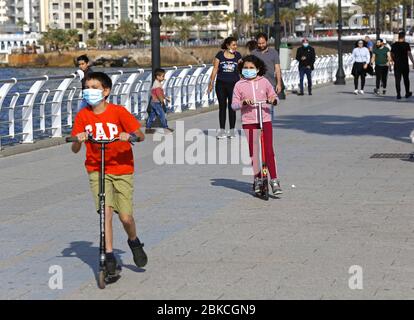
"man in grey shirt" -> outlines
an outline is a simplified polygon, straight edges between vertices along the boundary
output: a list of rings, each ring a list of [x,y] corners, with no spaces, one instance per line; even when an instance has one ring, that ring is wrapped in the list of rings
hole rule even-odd
[[[268,48],[268,36],[264,33],[259,33],[256,38],[257,42],[257,49],[253,50],[252,54],[264,61],[267,70],[265,76],[265,78],[269,80],[276,90],[276,93],[280,94],[282,91],[282,80],[281,73],[280,60],[278,52],[273,48]]]

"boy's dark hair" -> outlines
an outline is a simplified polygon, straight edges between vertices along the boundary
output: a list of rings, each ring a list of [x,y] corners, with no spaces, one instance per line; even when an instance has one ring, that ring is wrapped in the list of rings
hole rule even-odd
[[[106,73],[102,72],[91,72],[85,76],[85,83],[89,80],[95,80],[99,81],[102,85],[102,86],[105,90],[107,88],[112,89],[112,81],[111,79]]]
[[[154,70],[154,77],[160,76],[166,73],[166,72],[165,70],[161,68],[158,68]]]
[[[398,39],[402,39],[405,38],[406,34],[406,32],[404,31],[400,31],[398,34]]]
[[[224,39],[224,40],[222,44],[221,43],[221,48],[222,50],[226,50],[231,43],[233,42],[237,42],[237,39],[235,37],[231,36]]]
[[[246,43],[246,47],[250,52],[256,49],[257,49],[257,41],[255,40],[251,40]]]
[[[239,72],[242,73],[242,70],[244,66],[245,62],[249,62],[253,63],[258,71],[258,76],[264,76],[267,70],[266,66],[263,60],[253,55],[247,55],[249,56],[245,56],[239,64],[238,67]]]
[[[363,46],[366,47],[367,47],[367,43],[364,41],[366,40],[360,39],[355,42],[355,47],[356,49],[359,45],[358,44],[359,42],[363,42]]]
[[[268,37],[266,33],[261,32],[256,35],[256,38],[257,42],[260,38],[264,38],[266,41],[266,42],[268,41]]]
[[[88,59],[87,55],[82,55],[76,58],[77,62],[81,61],[85,61],[87,64],[89,61],[89,57]]]

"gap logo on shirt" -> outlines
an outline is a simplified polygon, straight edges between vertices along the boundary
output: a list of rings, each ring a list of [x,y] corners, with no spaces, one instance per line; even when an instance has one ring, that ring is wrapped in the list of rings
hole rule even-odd
[[[108,130],[110,137],[108,138],[104,129],[104,124],[102,123],[95,123],[95,137],[93,137],[97,140],[110,140],[114,138],[118,135],[119,131],[118,130],[118,126],[109,122],[105,124]],[[92,136],[94,132],[93,127],[91,124],[85,126],[85,130],[88,134],[92,134]]]

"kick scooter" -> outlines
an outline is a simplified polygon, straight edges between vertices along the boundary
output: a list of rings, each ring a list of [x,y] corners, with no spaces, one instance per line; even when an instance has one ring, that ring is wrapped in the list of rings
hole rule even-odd
[[[263,127],[263,117],[262,110],[263,104],[272,104],[273,106],[277,104],[277,99],[273,104],[268,101],[260,101],[253,103],[257,108],[259,120],[260,139],[259,140],[259,165],[261,172],[261,190],[258,196],[267,201],[269,198],[269,187],[268,172],[268,168],[266,163],[265,146]]]
[[[99,175],[99,208],[98,212],[100,217],[100,235],[99,258],[99,264],[98,287],[103,290],[107,284],[112,283],[116,281],[120,278],[120,274],[121,270],[119,269],[116,270],[115,274],[109,274],[107,270],[105,264],[106,260],[105,231],[105,155],[106,145],[107,145],[116,141],[119,141],[119,138],[115,138],[108,140],[95,140],[91,134],[88,137],[88,141],[91,143],[99,144],[101,152],[101,163]],[[65,142],[77,142],[79,141],[77,137],[67,137]],[[140,141],[139,137],[135,136],[131,136],[129,140],[130,143],[136,142]]]

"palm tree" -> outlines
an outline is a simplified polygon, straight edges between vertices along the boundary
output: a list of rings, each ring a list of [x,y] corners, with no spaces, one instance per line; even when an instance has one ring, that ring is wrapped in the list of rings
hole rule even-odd
[[[289,13],[290,9],[288,8],[282,7],[279,12],[280,16],[280,21],[282,25],[283,23],[284,35],[285,39],[287,36],[287,26],[289,19]]]
[[[190,21],[186,20],[178,20],[176,23],[179,33],[179,39],[184,42],[184,45],[187,45],[188,39],[190,36],[191,32],[191,28],[192,24]]]
[[[306,20],[306,33],[308,37],[309,35],[309,29],[311,26],[312,30],[312,34],[314,34],[314,32],[313,19],[316,17],[320,10],[320,7],[316,4],[308,4],[308,5],[302,8],[302,13]]]
[[[197,12],[191,16],[191,21],[193,26],[196,26],[197,30],[197,39],[200,40],[200,29],[204,28],[208,23],[205,16],[200,12]]]
[[[215,11],[209,14],[209,19],[210,25],[215,26],[216,31],[215,36],[215,40],[219,39],[218,38],[218,29],[220,24],[223,20],[223,16],[221,12]]]
[[[266,27],[266,31],[268,34],[269,37],[270,27],[270,26],[273,22],[273,19],[271,18],[266,18],[262,16],[261,16],[256,19],[256,22],[260,30],[261,31],[263,32]]]
[[[400,0],[389,0],[387,1],[381,1],[381,7],[383,22],[383,28],[385,31],[387,25],[385,17],[386,17],[387,13],[390,15],[389,29],[387,30],[392,31],[393,24],[393,20],[395,9],[398,7]]]
[[[240,24],[242,28],[243,32],[246,32],[246,28],[247,30],[247,36],[249,39],[250,35],[250,28],[249,28],[253,23],[253,15],[245,13],[244,13],[239,16],[240,21]]]
[[[129,20],[121,20],[120,24],[116,32],[121,35],[125,44],[136,43],[141,35],[140,31],[138,30],[137,26],[133,21]]]
[[[332,29],[336,29],[334,27],[338,18],[338,7],[336,3],[331,3],[326,5],[322,12],[323,20],[328,24],[329,24]]]
[[[293,34],[295,33],[295,27],[294,29],[296,19],[299,13],[299,11],[295,9],[290,9],[288,13],[288,18],[290,26],[290,33]]]
[[[232,32],[233,33],[234,31],[235,25],[237,29],[237,17],[238,17],[236,13],[234,12],[230,12],[226,14],[225,19],[228,25],[230,23],[230,27],[228,26],[228,30],[229,28]],[[237,32],[238,34],[238,29]]]
[[[407,22],[407,7],[412,4],[412,1],[410,0],[401,0],[400,3],[402,5],[403,9],[402,20],[403,18],[402,25],[403,30],[406,30]]]

